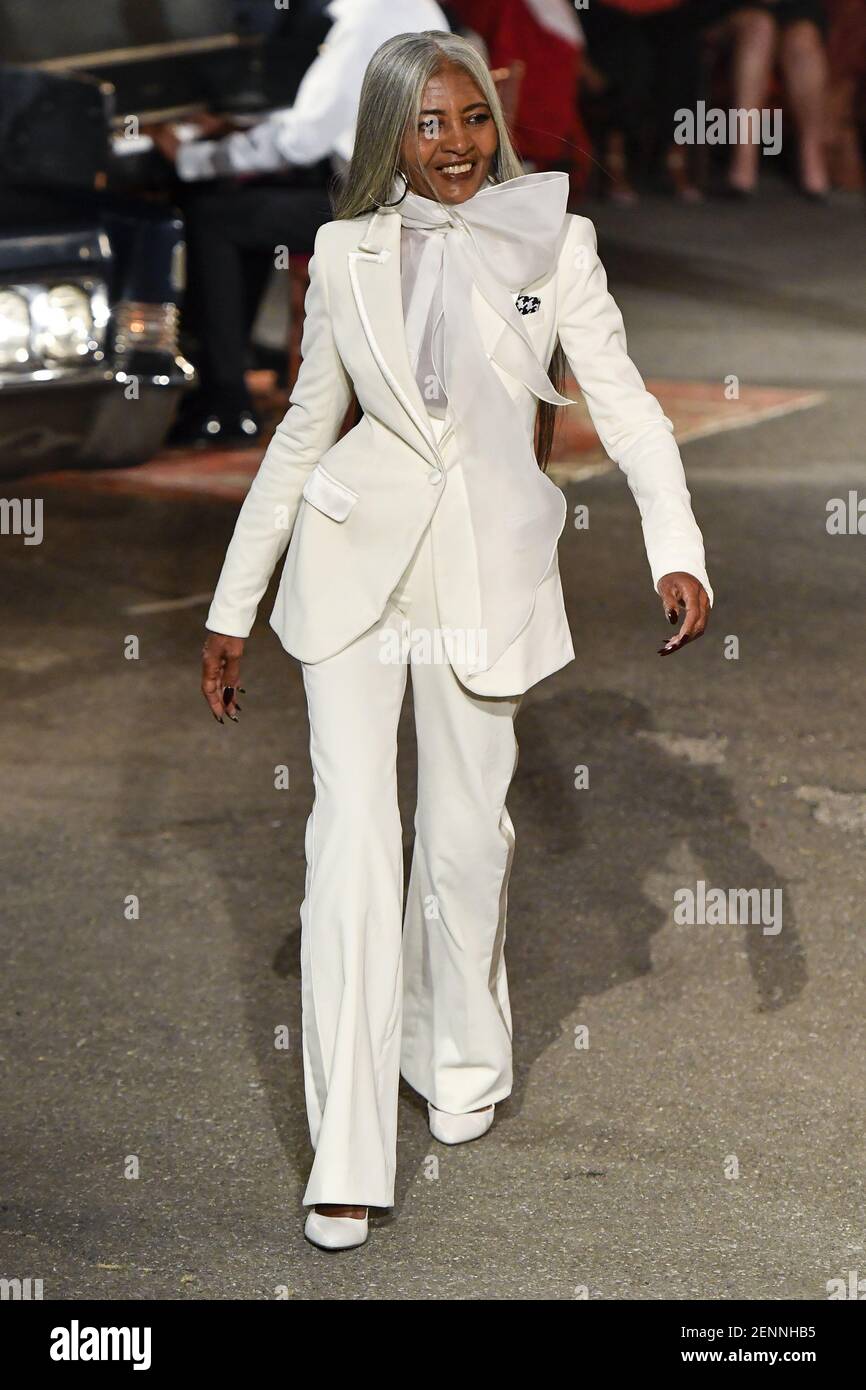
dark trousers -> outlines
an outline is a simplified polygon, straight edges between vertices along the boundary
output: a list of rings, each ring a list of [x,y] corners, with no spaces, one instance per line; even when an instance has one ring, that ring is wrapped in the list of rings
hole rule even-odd
[[[286,247],[294,254],[311,254],[317,229],[334,215],[325,182],[298,185],[274,181],[226,182],[182,185],[179,198],[186,224],[188,282],[184,310],[184,329],[198,341],[192,356],[200,377],[201,398],[226,410],[243,409],[250,404],[244,384],[248,342],[260,295],[274,264],[277,248]]]
[[[673,142],[674,114],[679,107],[693,109],[698,93],[698,38],[697,19],[701,6],[686,4],[673,9],[644,15],[629,13],[596,0],[579,13],[590,60],[608,82],[607,117],[610,126],[624,134],[630,166],[639,174],[655,167]]]

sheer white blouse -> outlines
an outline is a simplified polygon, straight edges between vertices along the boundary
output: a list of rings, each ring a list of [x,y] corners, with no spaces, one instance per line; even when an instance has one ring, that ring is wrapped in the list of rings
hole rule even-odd
[[[443,236],[445,232],[427,231],[403,226],[401,233],[401,277],[404,315],[409,359],[422,397],[431,416],[444,420],[448,405],[444,382],[442,316],[442,287],[440,278],[433,288],[432,299],[424,293],[418,277],[420,262],[428,237]]]

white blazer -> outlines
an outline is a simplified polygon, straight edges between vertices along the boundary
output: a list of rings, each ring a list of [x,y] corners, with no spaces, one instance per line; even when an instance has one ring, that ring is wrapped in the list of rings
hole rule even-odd
[[[305,664],[336,654],[379,620],[421,537],[441,508],[442,524],[434,524],[437,594],[443,627],[470,631],[485,582],[471,545],[456,438],[448,424],[438,440],[410,365],[405,333],[400,269],[401,219],[398,212],[385,209],[362,217],[326,223],[318,232],[310,268],[300,372],[285,417],[277,428],[239,514],[205,626],[219,633],[246,638],[276,564],[289,547],[270,623],[287,651]],[[605,449],[624,472],[639,508],[653,583],[666,573],[685,570],[699,579],[713,600],[702,545],[671,424],[628,357],[621,314],[608,291],[591,221],[571,214],[553,272],[523,289],[539,304],[523,321],[541,364],[548,366],[557,334]],[[463,680],[477,694],[516,695],[571,659],[573,654],[556,559],[538,589],[530,620],[504,656],[487,671]],[[473,311],[489,356],[503,328],[503,320],[475,289]],[[524,384],[491,361],[519,408],[530,438],[538,400]],[[337,440],[353,387],[364,414],[356,426]]]

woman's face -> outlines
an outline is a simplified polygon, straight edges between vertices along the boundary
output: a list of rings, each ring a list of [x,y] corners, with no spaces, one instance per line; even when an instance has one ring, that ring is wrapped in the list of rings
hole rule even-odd
[[[473,196],[486,182],[492,160],[498,145],[498,134],[488,103],[470,75],[462,67],[446,66],[430,78],[424,90],[417,132],[408,130],[401,146],[400,168],[406,173],[412,192],[431,197],[430,189],[421,172],[422,168],[444,204],[458,204]]]

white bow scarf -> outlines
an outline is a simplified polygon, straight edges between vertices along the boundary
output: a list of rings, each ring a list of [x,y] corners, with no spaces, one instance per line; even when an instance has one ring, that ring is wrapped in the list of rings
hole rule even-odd
[[[555,390],[531,343],[513,297],[554,268],[564,232],[569,183],[567,175],[557,172],[530,174],[485,187],[467,201],[449,208],[409,191],[397,207],[404,225],[430,233],[420,260],[407,337],[418,335],[437,297],[434,354],[451,409],[467,491],[481,579],[481,627],[486,636],[486,665],[473,668],[475,673],[489,669],[515,639],[531,615],[536,590],[551,565],[566,516],[565,496],[540,469],[520,409],[493,367],[490,359],[540,398],[560,406],[574,403]],[[473,284],[502,320],[502,331],[489,355],[471,309]]]

